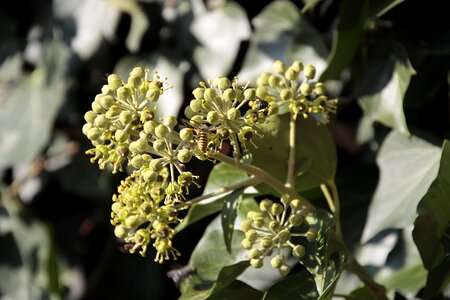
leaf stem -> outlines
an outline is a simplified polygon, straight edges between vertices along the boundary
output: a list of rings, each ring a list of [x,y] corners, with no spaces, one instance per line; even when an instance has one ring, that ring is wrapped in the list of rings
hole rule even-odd
[[[333,180],[328,180],[330,181],[326,181],[326,184],[321,184],[320,187],[326,199],[332,213],[336,229],[336,232],[339,237],[339,238],[343,243],[343,236],[341,223],[340,218],[340,201],[339,196],[336,185],[335,184]],[[331,195],[329,189],[328,191],[328,187],[331,191]]]
[[[288,167],[285,186],[288,188],[293,188],[295,191],[295,162],[296,156],[295,158],[296,150],[296,124],[293,115],[291,111],[290,118],[289,140],[289,150]]]

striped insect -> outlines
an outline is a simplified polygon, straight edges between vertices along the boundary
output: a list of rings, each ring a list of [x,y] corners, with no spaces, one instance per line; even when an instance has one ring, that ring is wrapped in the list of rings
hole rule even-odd
[[[204,154],[206,154],[208,148],[212,142],[210,139],[210,134],[212,131],[216,131],[216,128],[211,128],[206,125],[207,124],[201,124],[196,122],[192,120],[189,122],[185,120],[182,120],[185,125],[186,125],[195,132],[195,142],[199,150]],[[195,122],[196,126],[192,126]]]

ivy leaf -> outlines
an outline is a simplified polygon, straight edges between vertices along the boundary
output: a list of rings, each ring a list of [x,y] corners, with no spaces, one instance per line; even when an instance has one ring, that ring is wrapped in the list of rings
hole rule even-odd
[[[396,6],[405,1],[406,0],[380,0],[376,1],[369,1],[369,17],[372,18],[378,18],[380,17],[392,9]]]
[[[319,294],[318,293],[315,286],[314,280],[310,274],[305,270],[299,272],[288,276],[281,281],[275,284],[266,291],[264,295],[263,300],[276,300],[293,299],[314,300],[318,299]]]
[[[210,294],[212,295],[225,288],[234,281],[235,281],[237,277],[245,271],[249,266],[249,261],[242,261],[233,265],[222,268],[220,272],[217,280],[212,289]]]
[[[325,60],[328,50],[323,40],[319,38],[320,34],[306,19],[301,17],[298,7],[290,1],[283,0],[270,2],[252,21],[254,31],[251,37],[249,48],[245,57],[241,70],[238,75],[239,79],[244,82],[249,80],[254,81],[262,72],[271,70],[275,60],[279,59],[288,62],[296,59],[300,59],[308,64],[315,65],[318,75],[322,73],[326,66]]]
[[[250,25],[246,14],[242,7],[236,3],[232,2],[227,2],[209,11],[197,12],[191,26],[191,32],[200,43],[194,50],[194,60],[199,69],[202,77],[206,79],[211,79],[228,74],[231,70],[233,63],[236,59],[241,42],[249,38],[251,33]]]
[[[209,300],[215,300],[232,299],[236,298],[237,299],[261,299],[263,294],[261,291],[257,290],[242,282],[237,280],[231,283],[225,288],[207,298]]]
[[[228,253],[231,253],[231,248],[232,240],[234,229],[234,225],[238,212],[238,206],[240,201],[242,201],[242,195],[245,188],[237,189],[227,196],[223,204],[221,217],[224,240]]]
[[[329,130],[326,126],[320,126],[312,119],[305,120],[300,118],[297,122],[296,135],[296,165],[299,166],[302,175],[296,178],[296,186],[298,191],[302,191],[316,187],[325,181],[333,179],[336,171],[336,155],[334,142]],[[253,151],[253,164],[269,172],[275,177],[281,180],[285,180],[287,169],[287,164],[289,153],[288,143],[289,133],[289,114],[279,115],[279,122],[276,129],[276,133],[265,133],[264,137],[257,141],[258,148]],[[263,188],[260,184],[257,189],[261,190]]]
[[[419,251],[425,267],[429,270],[433,269],[443,262],[446,256],[443,245],[445,233],[449,226],[450,217],[450,143],[447,139],[443,145],[442,156],[440,161],[438,174],[428,190],[419,203],[417,209],[418,216],[415,222],[415,226],[413,232],[413,237]],[[447,236],[447,244],[449,242]]]
[[[411,78],[411,76],[415,73],[402,48],[398,55],[392,55],[378,64],[375,69],[377,71],[373,73],[374,77],[370,84],[372,86],[377,86],[378,91],[362,97],[357,101],[364,112],[364,118],[373,122],[377,121],[400,132],[405,135],[410,134],[406,124],[405,116],[403,110],[403,100]],[[369,123],[364,126],[369,126]],[[365,142],[366,140],[360,141]]]
[[[368,16],[369,0],[345,0],[341,2],[339,13],[339,22],[337,26],[337,30],[334,35],[332,49],[328,59],[328,66],[321,76],[319,81],[324,81],[339,78],[344,68],[350,64],[360,45],[365,28],[366,21]]]
[[[416,214],[415,208],[435,178],[438,170],[441,153],[440,149],[417,137],[413,136],[408,138],[396,131],[392,131],[385,140],[377,157],[377,163],[380,168],[380,179],[371,203],[369,209],[368,216],[362,238],[363,243],[367,241],[383,229],[392,228],[403,228],[414,221]]]

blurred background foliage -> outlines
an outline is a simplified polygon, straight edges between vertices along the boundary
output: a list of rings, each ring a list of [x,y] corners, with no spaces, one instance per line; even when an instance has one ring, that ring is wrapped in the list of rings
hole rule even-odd
[[[17,1],[3,0],[0,5],[0,224],[0,299],[176,299],[180,294],[166,272],[179,265],[185,264],[211,218],[196,223],[176,236],[175,243],[183,255],[177,263],[155,264],[150,253],[147,258],[123,253],[109,222],[111,197],[123,175],[111,175],[90,164],[84,152],[90,145],[81,132],[84,113],[110,73],[126,74],[136,65],[156,69],[174,85],[159,102],[161,115],[178,115],[191,100],[191,91],[199,82],[221,75],[237,76],[242,83],[254,79],[277,59],[290,63],[295,59],[316,65],[321,80],[326,82],[330,96],[340,98],[339,111],[331,127],[337,150],[338,165],[335,179],[341,195],[344,236],[363,264],[390,289],[390,295],[399,299],[425,296],[438,297],[448,281],[449,259],[448,223],[450,218],[449,161],[448,145],[442,150],[443,140],[449,138],[450,27],[444,1],[386,0],[207,1],[193,0],[61,0]],[[359,287],[356,278],[344,273],[337,288],[338,292],[347,293]],[[191,165],[204,184],[212,164],[202,163]],[[418,204],[423,197],[418,211],[427,211],[414,230],[414,239],[420,250],[420,256],[411,234]],[[304,192],[312,199],[320,199],[317,189]],[[365,290],[355,290],[353,295],[362,296]],[[435,230],[436,238],[429,238],[430,230]],[[447,204],[437,201],[432,199],[447,199]]]

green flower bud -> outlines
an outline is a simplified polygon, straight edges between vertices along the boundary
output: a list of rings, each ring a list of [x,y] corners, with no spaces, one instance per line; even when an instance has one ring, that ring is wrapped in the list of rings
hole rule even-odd
[[[273,202],[271,200],[265,199],[261,201],[259,205],[261,211],[269,211],[271,206],[272,206]]]
[[[284,209],[282,205],[278,203],[273,203],[271,207],[271,211],[272,215],[276,215],[274,216],[280,215],[283,211]]]
[[[124,228],[124,226],[120,224],[115,226],[114,233],[116,237],[122,239],[124,238],[128,235],[128,231]]]
[[[123,83],[121,79],[118,75],[114,74],[110,74],[107,79],[109,87],[111,88],[111,90],[115,91],[120,87],[124,84]]]
[[[142,173],[143,179],[147,182],[155,182],[157,178],[157,173],[149,169],[145,169]]]
[[[193,140],[193,130],[189,128],[182,128],[179,133],[181,140],[186,141],[184,142],[189,142]]]
[[[195,99],[190,101],[190,105],[189,106],[191,110],[195,113],[197,113],[201,111],[203,109],[202,100]]]
[[[234,108],[230,108],[227,112],[227,118],[230,120],[236,120],[240,118],[241,116],[240,110],[239,109],[232,107]]]
[[[291,67],[289,67],[286,71],[284,76],[285,76],[286,79],[296,81],[298,78],[298,72],[297,72]]]
[[[258,86],[264,86],[268,85],[268,81],[270,76],[271,76],[271,74],[267,72],[264,72],[258,77],[256,82]]]
[[[162,162],[161,159],[155,159],[151,161],[149,165],[150,169],[156,172],[160,172],[163,168],[164,167]]]
[[[277,256],[276,256],[271,259],[271,263],[272,267],[277,269],[281,267],[283,264],[283,259],[281,257]]]
[[[300,91],[303,95],[307,96],[307,95],[311,94],[311,93],[313,89],[313,88],[312,84],[309,83],[305,81],[304,80],[300,86]]]
[[[129,72],[130,77],[135,77],[144,78],[145,76],[145,72],[142,67],[134,67],[130,73]]]
[[[304,68],[302,63],[298,60],[297,60],[295,61],[294,61],[291,67],[297,72],[298,72],[298,73],[302,71],[303,69]]]
[[[92,125],[91,123],[87,123],[83,125],[82,130],[83,134],[87,136],[90,129],[94,127]]]
[[[317,82],[315,85],[314,90],[315,94],[319,95],[323,95],[326,94],[327,90],[326,91],[326,86],[321,82]]]
[[[250,249],[250,250],[248,254],[249,258],[254,259],[256,259],[260,257],[262,253],[261,252],[261,251],[255,248],[254,248]]]
[[[125,86],[124,86],[117,88],[117,95],[119,99],[124,100],[125,100],[132,96],[131,95],[132,92],[130,88]]]
[[[87,111],[84,115],[84,120],[85,118],[86,122],[93,124],[94,123],[97,116],[97,113],[93,111]]]
[[[116,131],[114,136],[117,142],[121,143],[125,142],[128,138],[129,136],[127,132],[123,130],[118,130]]]
[[[306,65],[304,69],[304,73],[305,77],[309,79],[313,79],[315,77],[316,71],[315,67],[312,65]]]
[[[103,85],[101,89],[102,94],[105,95],[112,95],[113,93],[112,89],[108,86],[110,85]]]
[[[216,90],[211,88],[207,88],[204,93],[204,99],[209,102],[214,101],[215,101],[218,96]]]
[[[315,230],[311,229],[306,233],[306,239],[311,242],[311,241],[315,240],[317,236],[317,232]]]
[[[248,230],[245,234],[245,238],[252,242],[255,242],[257,240],[258,236],[257,232],[253,229]]]
[[[292,91],[289,89],[283,89],[280,93],[280,98],[283,100],[288,100],[292,99]]]
[[[277,103],[274,101],[269,103],[269,112],[268,110],[269,115],[272,115],[277,114],[279,109]]]
[[[100,101],[101,105],[107,109],[111,107],[115,102],[114,98],[112,96],[108,95],[100,97]]]
[[[268,93],[267,87],[263,86],[258,86],[256,90],[256,96],[262,99],[265,99]]]
[[[210,124],[214,124],[215,122],[219,121],[220,117],[220,115],[215,111],[209,111],[207,115],[207,120]]]
[[[131,123],[133,118],[132,119],[132,114],[128,111],[122,111],[119,116],[120,123],[121,122],[123,125],[127,125]]]
[[[256,96],[256,90],[253,88],[249,88],[244,91],[244,98],[246,99],[253,100]]]
[[[299,199],[296,199],[292,200],[290,204],[291,208],[295,211],[299,211],[301,209],[302,205],[301,200]]]
[[[250,240],[244,239],[243,239],[241,243],[242,248],[247,249],[251,249],[252,247],[252,242],[248,241]]]
[[[128,216],[125,220],[125,226],[128,228],[136,228],[139,224],[139,220],[138,216],[134,215],[130,215],[132,216]]]
[[[273,220],[271,221],[270,222],[268,228],[272,230],[273,231],[277,231],[279,230],[281,225],[280,222],[276,221],[277,220]]]
[[[149,89],[146,93],[146,97],[149,101],[154,102],[155,102],[159,99],[160,93],[161,92],[157,89],[156,89],[152,88],[154,89]]]
[[[286,265],[281,266],[278,270],[280,275],[284,277],[288,275],[290,271],[290,267]]]
[[[193,124],[198,124],[196,125],[202,124],[204,123],[204,119],[202,115],[195,115],[191,117],[191,121],[193,121],[189,123]]]
[[[158,123],[154,121],[150,120],[152,121],[149,121],[145,122],[143,128],[145,133],[148,134],[153,134],[155,130],[156,126],[158,126]]]
[[[162,138],[166,137],[169,132],[169,131],[168,127],[162,124],[159,124],[155,129],[155,134],[158,138]]]
[[[166,143],[164,139],[158,139],[153,142],[153,147],[157,152],[161,152],[167,149],[167,147]]]
[[[167,116],[164,120],[164,125],[169,126],[167,127],[172,128],[176,126],[177,125],[177,121],[176,117],[172,116]]]
[[[215,84],[219,89],[224,90],[230,87],[231,85],[231,83],[229,79],[225,77],[220,77],[222,78],[218,78],[215,80]]]
[[[261,258],[257,259],[251,259],[250,261],[250,265],[255,268],[261,268],[263,265],[263,259]]]
[[[104,114],[99,114],[96,118],[94,122],[95,125],[100,128],[106,128],[108,126],[109,122],[107,118],[106,118]]]
[[[280,198],[280,202],[286,205],[289,205],[290,203],[290,198],[289,194],[285,194]]]
[[[297,226],[301,225],[303,221],[303,217],[300,213],[296,213],[296,214],[291,215],[289,219],[289,221],[293,226]]]
[[[279,76],[273,75],[272,74],[269,78],[268,82],[270,86],[275,88],[276,86],[277,88],[280,83],[280,79],[281,80]]]
[[[203,99],[203,94],[204,96],[205,89],[203,88],[197,87],[199,88],[194,89],[192,93],[194,96],[196,100],[200,100]]]
[[[109,119],[114,118],[118,116],[120,114],[121,110],[119,110],[118,106],[114,105],[105,113],[105,116]]]
[[[243,220],[240,224],[240,228],[245,232],[246,232],[251,229],[251,221],[249,220]]]
[[[292,254],[296,257],[300,258],[304,256],[305,254],[305,249],[302,245],[298,245],[294,247],[292,251]]]
[[[119,211],[123,209],[123,205],[119,202],[114,202],[111,207],[112,212],[113,212],[117,214],[119,213]]]
[[[142,157],[141,155],[137,155],[133,157],[130,162],[131,166],[132,166],[136,169],[138,169],[142,167],[142,166],[145,162]]]
[[[92,141],[98,140],[101,136],[102,133],[98,128],[94,127],[88,131],[87,137]]]
[[[236,99],[236,91],[234,89],[228,88],[230,89],[226,89],[223,93],[223,99],[226,101],[232,102],[233,101]]]
[[[139,139],[130,143],[130,151],[134,154],[138,154],[143,152],[147,152],[150,150],[150,146],[148,144],[147,140],[143,139]]]
[[[271,247],[272,247],[273,244],[271,238],[267,237],[265,237],[260,240],[260,244],[262,248],[267,249]]]
[[[229,138],[230,132],[227,128],[221,128],[217,130],[217,135],[220,137],[218,138],[224,139],[224,140]]]
[[[182,163],[187,163],[191,160],[192,156],[192,154],[190,150],[186,149],[182,149],[178,152],[177,156],[178,160]]]
[[[101,104],[95,101],[93,103],[92,101],[91,107],[94,112],[98,113],[98,114],[106,112],[105,111],[105,110]]]
[[[286,68],[283,62],[279,60],[275,61],[275,62],[273,66],[273,68],[276,73],[281,74],[285,73],[286,69]]]
[[[289,241],[291,237],[291,233],[287,230],[286,229],[281,231],[280,231],[277,236],[277,237],[280,241],[282,243]]]
[[[195,176],[194,175],[190,172],[182,172],[178,177],[177,182],[182,186],[188,186],[193,182],[194,178],[195,177],[197,178],[199,176]]]
[[[139,76],[133,76],[133,75],[129,77],[127,83],[130,87],[135,88],[139,87],[142,83],[142,80],[143,78]]]

